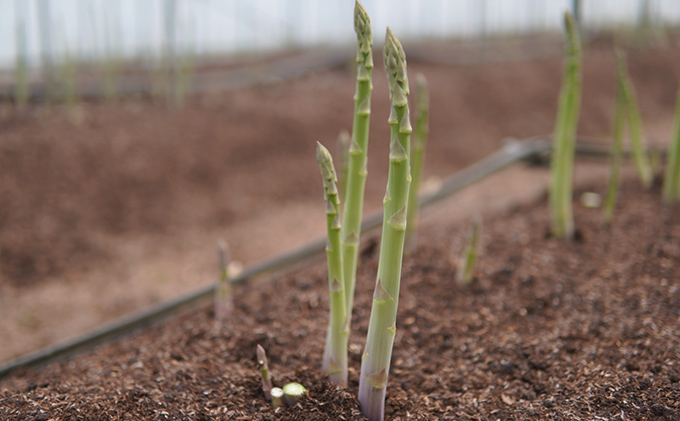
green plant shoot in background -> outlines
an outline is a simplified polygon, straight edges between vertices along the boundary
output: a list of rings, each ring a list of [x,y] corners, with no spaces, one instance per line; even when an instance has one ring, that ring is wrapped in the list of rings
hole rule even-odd
[[[678,92],[675,111],[674,129],[669,150],[663,188],[663,196],[664,202],[668,205],[676,205],[680,196],[680,88]]]
[[[412,130],[409,117],[408,98],[409,90],[404,49],[388,27],[383,56],[390,91],[391,109],[389,120],[391,133],[387,190],[383,201],[384,211],[379,262],[365,349],[362,359],[358,397],[361,405],[362,413],[371,421],[383,421],[384,415],[385,395],[396,328],[396,320],[407,217],[406,212],[411,181],[410,170],[410,139]]]
[[[418,193],[422,176],[422,171],[426,145],[429,129],[429,97],[426,78],[423,74],[416,75],[417,96],[417,105],[411,149],[411,169],[412,181],[410,189],[407,213],[408,219],[405,243],[406,251],[415,247],[417,240],[417,218],[419,207],[418,201],[419,197]]]
[[[603,215],[606,223],[610,222],[614,211],[618,189],[618,176],[622,160],[623,150],[623,140],[625,128],[626,114],[626,102],[622,78],[622,74],[619,70],[617,80],[617,86],[613,138],[613,144],[610,159],[610,169],[608,183],[608,187],[603,207]],[[617,49],[617,59],[619,60],[621,52]]]
[[[565,12],[565,23],[567,35],[565,71],[559,98],[558,110],[551,157],[551,176],[549,194],[549,202],[551,214],[551,231],[554,237],[562,239],[573,239],[574,228],[572,204],[573,184],[573,171],[575,144],[579,113],[581,92],[581,46],[577,26],[571,13]]]
[[[653,173],[648,154],[647,155],[643,141],[641,119],[634,88],[627,71],[626,66],[625,54],[619,50],[617,53],[617,65],[621,90],[624,98],[632,152],[635,165],[643,185],[647,189],[651,187],[653,179]]]
[[[481,218],[477,216],[473,219],[470,233],[467,240],[462,260],[457,272],[457,281],[465,285],[469,285],[474,280],[476,271],[479,246],[479,241],[481,226]]]

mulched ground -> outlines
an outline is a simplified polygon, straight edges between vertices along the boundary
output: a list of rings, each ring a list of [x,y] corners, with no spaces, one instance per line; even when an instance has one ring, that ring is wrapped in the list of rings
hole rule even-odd
[[[453,279],[468,225],[440,226],[424,225],[419,247],[405,261],[394,355],[387,393],[387,419],[502,420],[676,420],[680,418],[680,283],[680,216],[676,210],[661,207],[659,183],[650,192],[642,191],[635,179],[624,183],[619,208],[610,227],[602,223],[600,210],[575,206],[579,241],[567,243],[546,236],[549,223],[545,200],[483,221],[483,249],[477,281],[465,288]],[[252,280],[236,289],[236,311],[226,327],[215,328],[209,309],[188,315],[125,338],[68,362],[52,365],[40,371],[18,373],[0,383],[0,418],[10,420],[118,419],[123,420],[338,420],[361,419],[356,398],[360,361],[377,263],[374,250],[364,252],[358,283],[350,351],[350,387],[345,391],[328,384],[319,371],[327,314],[325,265],[321,262],[286,276]],[[292,380],[306,384],[310,394],[297,407],[273,411],[260,392],[255,356],[256,344],[266,347],[276,385]],[[602,186],[588,186],[587,190],[602,191]]]

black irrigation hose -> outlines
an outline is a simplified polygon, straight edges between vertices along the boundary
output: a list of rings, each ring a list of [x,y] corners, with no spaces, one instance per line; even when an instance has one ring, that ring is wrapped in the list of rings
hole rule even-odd
[[[9,361],[0,366],[0,379],[19,369],[35,368],[57,360],[66,358],[77,352],[89,349],[106,341],[160,321],[182,310],[187,310],[198,307],[200,302],[212,296],[214,292],[214,285],[209,285],[189,294],[167,302],[158,304],[144,310],[118,319],[91,331],[79,337],[52,345]],[[493,173],[521,160],[544,160],[550,150],[551,142],[550,136],[541,136],[522,140],[510,139],[502,148],[469,167],[462,170],[445,179],[437,191],[421,199],[420,204],[425,206],[435,202]],[[321,254],[325,248],[325,238],[321,238],[291,252],[284,253],[250,267],[238,276],[232,279],[231,283],[239,283],[255,276],[278,269],[291,268],[308,258]],[[382,225],[382,212],[377,212],[365,218],[362,224],[362,230],[367,231]],[[592,146],[578,147],[576,152],[588,154],[592,152]],[[598,156],[604,152],[604,148],[597,148]]]

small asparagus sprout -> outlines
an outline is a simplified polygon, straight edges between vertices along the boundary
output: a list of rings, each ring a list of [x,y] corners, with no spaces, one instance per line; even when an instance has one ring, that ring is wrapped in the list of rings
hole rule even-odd
[[[411,171],[412,181],[409,194],[409,200],[407,210],[408,219],[407,226],[405,244],[406,251],[415,247],[417,239],[418,190],[419,191],[426,144],[429,130],[429,97],[427,83],[425,76],[421,74],[417,74],[416,80],[418,99],[411,149]]]
[[[349,150],[351,142],[351,137],[350,133],[346,130],[342,130],[338,135],[337,142],[338,143],[340,160],[341,170],[338,183],[339,191],[339,198],[345,198],[345,184],[347,181],[349,166]]]
[[[471,284],[475,277],[478,254],[479,246],[479,241],[481,226],[481,218],[477,215],[473,220],[470,234],[467,241],[463,256],[462,262],[457,272],[457,280],[461,283],[465,285]]]
[[[411,180],[409,164],[411,126],[409,118],[408,98],[409,90],[404,49],[388,27],[384,49],[384,63],[390,90],[391,110],[389,120],[391,134],[387,190],[384,200],[384,214],[379,263],[367,336],[366,345],[362,358],[359,391],[358,396],[363,414],[371,421],[383,421],[384,415],[385,395],[389,372],[391,355],[396,331],[396,319],[407,216],[407,204]]]
[[[618,74],[618,86],[616,96],[616,101],[614,123],[613,144],[610,159],[610,170],[608,182],[608,187],[603,208],[603,214],[605,223],[610,223],[615,206],[618,189],[618,176],[622,160],[623,150],[623,139],[625,127],[626,102],[623,90],[622,73]]]
[[[565,16],[565,23],[567,34],[567,41],[565,71],[560,93],[553,148],[551,159],[551,176],[549,194],[549,198],[551,213],[551,229],[554,237],[564,239],[572,239],[574,230],[573,221],[572,196],[573,184],[573,168],[575,148],[575,141],[579,114],[581,91],[581,49],[580,40],[576,24],[572,15],[566,11]]]
[[[350,325],[355,287],[363,204],[367,174],[367,158],[371,105],[373,57],[372,52],[373,39],[370,19],[366,11],[357,0],[354,10],[354,28],[357,39],[357,77],[352,135],[349,151],[349,160],[347,178],[343,180],[344,184],[344,210],[341,236],[342,240],[343,270],[345,289],[345,304],[347,309],[348,329]]]
[[[674,129],[673,135],[670,146],[663,187],[663,194],[664,202],[668,205],[675,205],[680,197],[680,89],[679,89],[676,103]]]
[[[326,250],[327,255],[330,302],[330,315],[329,328],[327,332],[326,348],[322,366],[332,382],[343,387],[347,386],[347,348],[349,333],[346,311],[345,298],[345,289],[342,273],[342,254],[340,235],[341,226],[340,204],[337,187],[337,178],[330,153],[324,146],[317,142],[317,159],[323,178],[325,194],[327,221],[327,232],[328,238]]]
[[[625,54],[620,49],[617,53],[617,62],[620,84],[626,104],[626,110],[628,121],[631,146],[634,162],[643,185],[647,190],[651,187],[653,179],[653,171],[647,154],[643,142],[641,119],[636,96],[635,91],[627,71],[626,66]]]
[[[295,382],[292,382],[284,385],[283,390],[284,396],[286,403],[289,407],[295,406],[302,397],[307,393],[307,389],[299,383]]]
[[[274,409],[284,406],[284,393],[283,389],[277,387],[273,387],[270,392],[272,405]]]
[[[230,281],[230,275],[229,270],[230,258],[228,246],[226,242],[220,241],[218,244],[218,252],[219,274],[215,291],[215,298],[214,309],[216,321],[221,324],[232,312],[234,307],[233,296],[233,287]]]
[[[266,399],[273,399],[272,392],[273,388],[266,355],[264,348],[258,344],[256,349],[256,353],[261,375],[262,385],[262,389],[264,393]]]

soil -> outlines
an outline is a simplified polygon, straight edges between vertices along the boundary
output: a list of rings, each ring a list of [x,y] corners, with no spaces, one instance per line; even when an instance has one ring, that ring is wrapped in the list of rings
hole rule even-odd
[[[603,224],[601,210],[575,206],[578,240],[569,244],[547,236],[549,221],[545,199],[485,218],[477,279],[467,287],[455,282],[455,274],[470,222],[445,225],[429,217],[421,228],[421,243],[405,261],[394,351],[387,395],[386,411],[387,419],[498,420],[552,419],[557,420],[677,420],[680,416],[680,368],[678,364],[680,316],[680,216],[676,210],[661,207],[659,182],[651,191],[643,191],[635,177],[628,176],[623,186],[617,211],[611,225]],[[38,372],[18,373],[0,383],[0,413],[3,419],[116,419],[337,420],[362,419],[356,397],[361,350],[365,335],[377,265],[376,253],[365,249],[359,274],[350,350],[350,386],[346,391],[331,385],[320,373],[328,304],[325,263],[321,262],[285,276],[256,279],[235,289],[235,311],[226,326],[216,327],[209,309],[181,317],[125,338],[67,362],[51,365]],[[266,347],[275,384],[298,380],[309,388],[308,397],[292,408],[273,410],[261,392],[254,352],[256,344]],[[584,186],[583,191],[603,191],[602,183]]]

